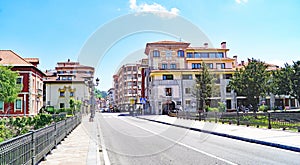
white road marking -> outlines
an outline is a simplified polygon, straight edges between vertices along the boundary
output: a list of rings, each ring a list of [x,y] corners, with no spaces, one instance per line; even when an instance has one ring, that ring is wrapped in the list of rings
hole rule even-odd
[[[180,145],[195,151],[211,157],[227,163],[233,165],[239,165],[235,163],[225,159],[219,157],[214,155],[198,149],[194,147],[187,145],[183,143],[179,142],[167,137],[155,132],[148,129],[142,127],[131,122],[127,121],[123,118],[118,118],[120,119],[127,123],[137,127],[144,130],[161,137],[165,139]]]
[[[100,130],[99,134],[100,138],[100,143],[102,148],[104,163],[105,165],[109,165],[111,164],[109,159],[107,150],[105,144],[103,136],[101,130],[101,126],[99,122],[99,120],[97,120],[97,125],[99,132]]]

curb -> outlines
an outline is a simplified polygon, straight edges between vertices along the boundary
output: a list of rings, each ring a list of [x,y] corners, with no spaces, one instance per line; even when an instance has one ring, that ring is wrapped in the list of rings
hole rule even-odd
[[[223,133],[216,132],[204,130],[202,129],[192,127],[184,126],[176,124],[166,123],[168,122],[159,121],[151,119],[149,119],[141,117],[136,117],[136,118],[150,121],[158,123],[163,124],[169,125],[181,128],[183,128],[195,131],[201,132],[218,136],[225,137],[237,140],[239,140],[252,143],[264,145],[287,150],[296,152],[300,152],[300,148],[286,145],[275,143],[258,140],[242,137],[231,135]]]

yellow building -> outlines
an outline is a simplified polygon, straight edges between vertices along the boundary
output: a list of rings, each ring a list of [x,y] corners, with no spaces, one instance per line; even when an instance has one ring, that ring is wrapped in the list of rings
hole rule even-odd
[[[237,65],[237,60],[236,56],[232,58],[227,57],[227,52],[230,50],[226,48],[226,42],[222,42],[220,48],[210,48],[208,44],[204,43],[203,47],[190,47],[190,43],[185,42],[167,41],[159,41],[159,42],[146,43],[145,53],[148,57],[148,66],[145,70],[145,89],[145,96],[148,101],[148,106],[146,106],[145,113],[156,114],[165,114],[168,110],[176,108],[187,111],[196,111],[196,99],[193,93],[196,78],[203,62],[208,66],[211,74],[214,75],[216,92],[210,100],[210,106],[215,107],[219,101],[226,104],[227,109],[236,109],[235,97],[234,93],[227,86],[231,77],[234,72]]]

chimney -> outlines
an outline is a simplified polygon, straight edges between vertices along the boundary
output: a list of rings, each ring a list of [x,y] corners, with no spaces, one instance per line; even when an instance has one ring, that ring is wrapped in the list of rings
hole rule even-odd
[[[241,63],[244,67],[244,61],[241,61]]]
[[[207,49],[208,47],[208,43],[204,43],[204,48]]]
[[[233,67],[236,67],[238,63],[237,60],[237,55],[233,56],[234,60],[235,58],[234,64],[235,66]]]
[[[226,49],[226,42],[221,42],[221,47],[222,49]]]

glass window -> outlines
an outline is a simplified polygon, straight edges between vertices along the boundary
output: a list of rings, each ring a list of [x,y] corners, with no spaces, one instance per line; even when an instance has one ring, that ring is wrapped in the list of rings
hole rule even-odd
[[[166,96],[172,96],[172,88],[165,88],[165,92]]]
[[[4,102],[2,101],[0,101],[0,111],[4,111]]]
[[[200,52],[195,52],[194,54],[195,58],[201,58],[201,56]]]
[[[177,51],[178,57],[184,57],[184,51],[183,50],[179,50]]]
[[[183,74],[182,77],[183,80],[192,80],[193,79],[192,74]]]
[[[207,65],[209,69],[213,69],[213,63],[208,63],[205,65]]]
[[[199,63],[192,63],[192,69],[200,69],[201,68],[201,64]]]
[[[167,64],[162,64],[162,69],[167,69],[167,67],[168,69]]]
[[[232,78],[232,74],[224,74],[223,77],[223,79],[231,79]]]
[[[225,63],[217,63],[216,66],[217,64],[217,69],[225,69]]]
[[[154,50],[153,53],[153,57],[160,57],[160,52],[158,50]]]
[[[64,103],[60,103],[60,108],[62,108],[60,109],[65,108],[65,104]]]
[[[176,64],[171,64],[170,67],[170,69],[176,69]]]
[[[207,53],[201,53],[201,58],[208,58],[209,56],[209,54]]]
[[[20,110],[22,109],[22,100],[20,99],[16,99],[15,104],[15,109]]]
[[[187,58],[193,58],[193,53],[191,52],[187,52]]]
[[[209,58],[216,58],[216,53],[212,53],[214,52],[210,53],[209,54]]]
[[[231,89],[228,85],[226,88],[226,93],[230,93],[231,91]]]
[[[191,103],[191,100],[185,100],[185,104],[188,105],[192,104]]]
[[[74,97],[74,92],[70,92],[70,97]]]
[[[173,80],[173,75],[163,75],[163,80]]]
[[[217,54],[217,58],[224,58],[224,53],[222,52],[218,52]]]
[[[60,97],[64,97],[65,96],[65,92],[64,91],[60,91]]]
[[[22,77],[18,77],[16,81],[17,84],[22,84]]]
[[[191,88],[185,88],[185,94],[190,94],[191,92]]]

